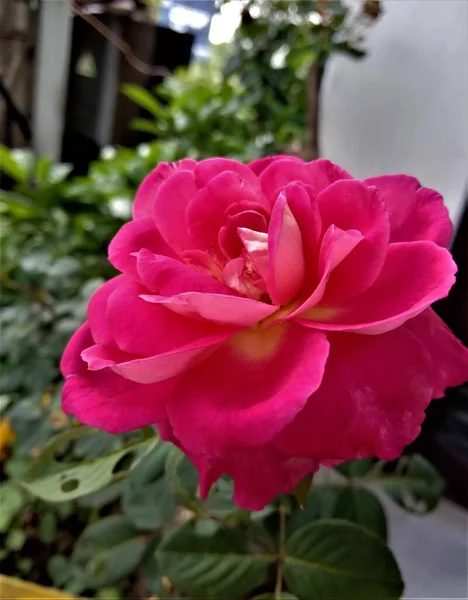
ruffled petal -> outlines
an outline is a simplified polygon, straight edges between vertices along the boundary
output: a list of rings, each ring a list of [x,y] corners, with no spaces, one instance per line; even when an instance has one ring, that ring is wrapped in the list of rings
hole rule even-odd
[[[350,334],[329,335],[330,354],[320,388],[310,397],[305,407],[291,424],[285,427],[274,443],[280,450],[291,456],[343,460],[376,456],[385,460],[392,460],[399,456],[406,445],[416,438],[425,415],[424,411],[432,398],[433,386],[432,362],[422,342],[403,327],[380,336],[362,336]]]
[[[387,207],[389,215],[391,230],[390,242],[401,242],[423,240],[430,240],[443,247],[447,247],[450,241],[453,230],[448,211],[444,204],[442,196],[434,190],[423,188],[416,178],[405,175],[384,175],[364,180],[368,184],[378,188]]]
[[[195,454],[221,455],[226,452],[245,448],[262,446],[271,439],[302,410],[309,396],[319,387],[328,354],[328,343],[325,336],[293,324],[286,324],[269,328],[243,331],[222,346],[205,362],[194,368],[181,384],[176,400],[170,405],[168,414],[176,436],[189,451]]]
[[[65,349],[61,359],[60,366],[61,373],[65,377],[76,374],[81,374],[86,372],[87,366],[81,357],[82,350],[94,344],[89,325],[86,321],[84,324],[80,326],[70,339]]]
[[[468,350],[456,337],[442,320],[430,307],[416,317],[406,322],[404,326],[421,340],[432,359],[433,369],[434,388],[433,397],[438,398],[443,396],[447,387],[452,387],[460,385],[468,381]]]
[[[236,173],[243,180],[250,183],[258,188],[258,180],[254,173],[245,165],[235,160],[227,158],[216,157],[203,160],[197,163],[195,173],[197,184],[200,188],[209,185],[210,182],[220,174],[226,172]]]
[[[370,334],[380,334],[398,327],[406,321],[422,312],[434,302],[446,296],[455,281],[456,266],[449,252],[432,242],[418,242],[390,244],[386,261],[378,279],[372,287],[349,303],[339,307],[317,306],[300,315],[304,325],[319,329],[328,330],[357,331]]]
[[[95,342],[102,345],[113,344],[113,336],[107,320],[107,306],[109,297],[121,286],[125,286],[130,280],[122,274],[106,282],[94,292],[89,302],[87,313],[88,321],[92,336]]]
[[[109,245],[108,254],[109,261],[116,269],[133,278],[138,278],[135,253],[142,249],[146,249],[154,253],[171,257],[175,257],[176,255],[163,239],[156,227],[153,217],[145,217],[143,218],[131,221],[122,226]]]

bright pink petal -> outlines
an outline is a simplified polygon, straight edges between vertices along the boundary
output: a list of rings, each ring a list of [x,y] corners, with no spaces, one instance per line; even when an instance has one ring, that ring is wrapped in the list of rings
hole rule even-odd
[[[276,155],[274,156],[269,156],[253,160],[247,165],[257,176],[261,174],[272,162],[279,160],[286,159],[296,161],[301,163],[303,161],[299,158],[294,156],[288,155]]]
[[[267,230],[266,218],[260,213],[253,211],[244,211],[234,215],[228,216],[225,220],[225,225],[222,226],[218,234],[218,243],[220,248],[228,258],[237,258],[243,249],[243,244],[239,236],[238,229],[244,227],[255,231],[264,232]]]
[[[95,346],[82,351],[82,358],[86,360],[90,369],[94,371],[98,371],[110,367],[112,371],[131,381],[142,384],[149,384],[161,382],[181,374],[210,356],[220,344],[230,337],[229,333],[222,332],[216,335],[194,341],[186,346],[145,358],[135,357],[122,361],[124,355],[121,351]]]
[[[378,336],[362,336],[350,334],[329,335],[330,354],[321,386],[309,399],[305,407],[291,424],[280,433],[275,443],[280,450],[291,456],[298,456],[346,460],[374,456],[390,461],[400,455],[406,445],[416,438],[425,415],[424,411],[432,397],[432,364],[423,344],[412,334],[403,327],[394,331]]]
[[[452,387],[460,385],[468,381],[468,350],[455,336],[447,326],[430,307],[416,317],[406,322],[404,326],[421,340],[432,359],[434,384],[433,398],[443,397],[447,387]]]
[[[193,196],[188,204],[186,214],[187,227],[191,237],[199,248],[205,250],[218,247],[218,234],[225,221],[225,214],[229,207],[245,202],[257,203],[261,206],[262,195],[257,186],[250,183],[241,177],[238,173],[227,171],[221,173],[208,182],[206,186]]]
[[[86,322],[78,328],[69,341],[65,349],[61,359],[60,366],[61,373],[65,377],[76,374],[86,372],[87,366],[81,357],[82,350],[94,344],[88,323]]]
[[[135,383],[118,375],[109,369],[99,371],[87,371],[82,374],[70,377],[66,382],[62,394],[62,408],[68,414],[74,414],[80,422],[114,434],[121,433],[150,425],[165,418],[166,414],[166,404],[173,395],[177,384],[175,378],[161,383],[146,385]]]
[[[188,292],[169,297],[143,294],[141,298],[149,303],[164,306],[178,314],[190,317],[200,318],[209,322],[232,327],[250,327],[277,311],[277,307],[248,298],[219,294]]]
[[[294,158],[289,157],[283,159],[272,161],[261,173],[259,177],[265,196],[269,199],[272,204],[275,202],[279,192],[290,183],[295,182],[301,182],[310,186],[315,196],[334,182],[343,179],[351,179],[349,173],[325,159],[321,159],[308,163],[304,163]]]
[[[287,200],[288,205],[297,222],[300,229],[306,262],[309,265],[314,264],[317,258],[320,238],[322,233],[322,223],[318,203],[315,195],[311,186],[295,183],[288,184],[283,192]]]
[[[268,234],[263,232],[256,231],[246,228],[239,228],[238,233],[241,240],[247,252],[258,275],[266,282],[268,282],[270,270],[269,264],[268,245]]]
[[[88,321],[92,336],[95,342],[102,345],[113,344],[113,335],[108,323],[106,314],[108,301],[109,297],[121,286],[125,286],[130,280],[122,274],[111,279],[96,290],[90,299],[87,311]]]
[[[118,270],[127,275],[133,278],[138,278],[136,267],[136,260],[135,253],[144,248],[154,253],[171,257],[175,257],[174,253],[161,236],[155,225],[153,217],[145,217],[143,218],[131,221],[123,225],[111,242],[108,251],[109,262]]]
[[[258,188],[259,186],[257,178],[249,168],[241,163],[232,159],[216,157],[203,160],[196,164],[195,174],[198,187],[203,187],[208,185],[215,178],[222,173],[229,172],[234,173],[241,177],[242,180],[255,186]]]
[[[206,323],[177,314],[160,304],[153,304],[145,301],[140,296],[149,290],[134,282],[129,281],[120,287],[110,296],[107,307],[107,317],[113,340],[122,351],[141,356],[150,356],[157,355],[192,344],[196,345],[197,341],[212,338],[215,344],[218,340],[218,334],[226,331],[215,324]]]
[[[449,252],[433,243],[434,242],[418,242],[390,244],[387,258],[378,280],[372,287],[348,304],[335,308],[324,306],[318,306],[301,315],[304,324],[317,329],[357,331],[370,334],[380,334],[400,326],[409,319],[419,314],[434,302],[446,296],[455,281],[456,266]]]
[[[163,238],[170,247],[178,254],[196,247],[187,230],[186,218],[185,216],[187,205],[196,193],[198,189],[195,183],[195,177],[193,172],[188,170],[182,170],[177,172],[162,183],[156,195],[153,207],[153,216],[157,226]]]
[[[133,208],[133,218],[138,219],[144,217],[152,216],[153,212],[153,206],[158,190],[165,181],[175,173],[180,170],[186,170],[193,171],[197,163],[191,159],[183,159],[174,163],[168,163],[162,162],[145,178],[139,188],[134,201]]]
[[[162,295],[169,296],[184,292],[191,291],[227,294],[233,293],[230,289],[211,275],[200,273],[190,266],[179,261],[165,256],[156,255],[146,250],[142,250],[138,253],[137,262],[137,269],[140,281],[150,290]]]
[[[362,234],[363,238],[359,244],[335,270],[331,276],[325,293],[324,302],[331,305],[339,305],[345,301],[358,295],[372,285],[382,268],[388,248],[389,232],[388,216],[386,212],[385,206],[376,189],[369,187],[357,180],[343,180],[332,184],[318,196],[318,200],[324,231],[333,224],[343,230],[357,230]]]
[[[182,383],[175,401],[171,403],[168,414],[176,436],[191,453],[218,455],[231,450],[264,445],[291,421],[304,406],[309,396],[319,387],[328,354],[328,343],[324,335],[293,324],[287,324],[264,329],[254,329],[241,332],[221,347],[207,360],[192,370]]]
[[[416,178],[405,175],[384,175],[367,179],[366,183],[378,188],[387,207],[389,215],[391,230],[390,242],[398,242],[424,240],[433,241],[439,245],[445,247],[449,244],[453,229],[447,209],[444,204],[442,196],[434,190],[423,188]]]
[[[305,273],[305,264],[301,232],[297,222],[288,206],[285,194],[280,194],[273,208],[268,234],[268,248],[270,272],[268,287],[271,299],[274,303],[279,305],[286,304],[296,296],[302,287]]]

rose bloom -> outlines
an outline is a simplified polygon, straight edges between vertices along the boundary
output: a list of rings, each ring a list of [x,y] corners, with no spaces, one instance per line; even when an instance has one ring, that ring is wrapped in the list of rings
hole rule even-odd
[[[430,400],[443,396],[445,388],[468,380],[468,352],[432,310],[430,304],[447,295],[455,280],[456,266],[446,248],[453,230],[441,195],[406,175],[388,175],[359,181],[326,159],[307,163],[293,157],[279,156],[243,164],[230,159],[182,160],[173,164],[161,163],[143,182],[134,201],[133,220],[122,227],[109,245],[109,261],[122,273],[99,288],[89,302],[88,321],[71,338],[60,365],[66,378],[62,408],[84,423],[116,434],[155,423],[162,437],[178,445],[198,467],[202,497],[224,472],[234,479],[234,502],[247,509],[260,509],[279,493],[289,493],[304,476],[325,464],[366,457],[395,459],[418,434]]]

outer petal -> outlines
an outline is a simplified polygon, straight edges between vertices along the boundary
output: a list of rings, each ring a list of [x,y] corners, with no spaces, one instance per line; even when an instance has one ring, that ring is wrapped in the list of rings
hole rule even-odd
[[[176,436],[191,453],[200,454],[220,455],[237,449],[264,445],[291,421],[304,406],[310,394],[319,387],[328,354],[328,343],[325,336],[293,324],[284,324],[261,330],[248,330],[240,333],[217,350],[209,359],[192,370],[189,377],[185,378],[178,393],[177,400],[171,403],[168,414]]]
[[[88,320],[92,336],[95,342],[102,345],[114,343],[112,333],[108,323],[106,313],[108,300],[111,294],[121,286],[126,286],[129,281],[125,276],[120,275],[108,281],[96,290],[90,299],[87,312]]]
[[[232,295],[233,291],[212,276],[205,273],[201,273],[190,266],[175,259],[169,258],[165,256],[157,255],[147,250],[142,250],[138,253],[137,260],[137,269],[140,280],[148,289],[159,294],[168,296],[189,291],[206,292]]]
[[[103,429],[111,433],[119,433],[148,425],[165,418],[165,405],[175,389],[176,381],[172,380],[160,384],[144,386],[133,383],[117,375],[108,369],[97,372],[89,371],[80,354],[93,343],[88,324],[86,323],[78,329],[69,342],[62,358],[61,365],[62,372],[67,378],[62,394],[62,407],[66,413],[73,414],[83,423]]]
[[[234,481],[234,489],[233,500],[239,508],[255,511],[262,509],[279,494],[289,494],[305,475],[315,472],[319,467],[318,461],[312,459],[288,457],[269,444],[263,447],[250,449],[226,454],[221,458],[212,458],[204,456],[190,456],[200,473],[200,478],[203,482],[203,496],[207,495],[212,484],[223,474],[228,474]]]
[[[70,377],[66,382],[62,394],[62,408],[68,414],[74,414],[79,421],[93,427],[97,427],[111,433],[121,433],[153,424],[157,421],[165,418],[165,406],[174,393],[177,381],[173,379],[160,383],[148,385],[140,385],[122,377],[108,369],[98,371],[87,371],[83,374]]]
[[[170,247],[178,254],[196,247],[189,235],[187,231],[185,214],[188,203],[198,190],[195,181],[195,177],[193,172],[188,170],[182,170],[177,172],[164,182],[163,182],[156,195],[153,206],[153,216],[157,226],[163,238]]]
[[[81,357],[82,350],[94,344],[94,343],[88,323],[86,322],[78,328],[69,341],[61,358],[60,367],[61,372],[64,377],[80,373],[85,373],[88,367]]]
[[[450,242],[453,229],[447,209],[444,204],[442,196],[434,190],[423,188],[417,179],[406,175],[385,175],[365,180],[367,184],[372,185],[378,188],[387,207],[389,215],[391,228],[390,242],[398,242],[422,240],[430,240],[445,248]]]
[[[422,312],[434,302],[446,296],[455,281],[454,275],[457,268],[449,252],[433,243],[434,242],[419,242],[390,244],[386,261],[378,280],[369,290],[348,304],[338,308],[322,307],[318,306],[302,314],[304,324],[319,329],[357,331],[370,334],[380,334],[400,326],[406,321]]]
[[[259,177],[263,191],[273,205],[279,192],[291,182],[301,182],[310,186],[316,195],[334,182],[343,179],[351,179],[351,175],[336,165],[325,159],[321,159],[308,163],[304,163],[294,158],[288,157],[283,159],[272,161],[261,173]]]
[[[200,318],[210,322],[233,327],[250,327],[274,313],[278,309],[271,305],[248,298],[218,294],[189,292],[170,297],[146,295],[140,296],[147,302],[165,306],[176,313],[190,317]]]
[[[358,230],[364,238],[355,249],[334,271],[327,285],[324,302],[333,305],[339,305],[346,300],[356,296],[368,288],[376,280],[383,265],[388,247],[389,233],[388,217],[385,206],[376,189],[369,187],[357,180],[344,180],[332,184],[317,197],[323,224],[323,231],[333,224],[343,230]]]
[[[468,350],[455,336],[447,326],[430,307],[418,316],[406,322],[404,327],[417,336],[425,346],[431,356],[433,367],[432,372],[434,380],[434,388],[433,397],[443,397],[446,388],[460,385],[468,381]]]
[[[198,163],[195,170],[196,179],[198,187],[203,187],[220,174],[228,171],[238,174],[243,180],[252,184],[258,187],[258,182],[257,178],[248,167],[233,159],[216,157],[203,160]]]
[[[157,254],[174,257],[175,255],[171,248],[165,242],[156,227],[152,217],[145,217],[127,223],[123,225],[111,242],[108,251],[109,262],[118,270],[135,279],[139,278],[138,277],[136,266],[136,258],[134,254],[143,248]]]
[[[128,353],[141,356],[150,356],[162,354],[180,348],[188,346],[209,338],[217,341],[220,333],[233,333],[216,325],[187,318],[175,313],[164,306],[152,304],[139,297],[147,291],[144,287],[134,282],[127,282],[115,291],[109,298],[107,309],[107,317],[113,340],[121,350]]]
[[[379,336],[359,336],[351,334],[337,334],[329,337],[331,347],[330,354],[321,386],[310,398],[305,407],[295,420],[280,433],[275,443],[280,450],[292,456],[346,460],[355,458],[376,456],[389,461],[399,456],[406,445],[413,441],[420,431],[420,425],[424,418],[424,411],[432,397],[432,366],[430,358],[422,343],[404,327]]]
[[[268,247],[270,274],[267,284],[271,299],[274,303],[280,305],[285,304],[294,298],[302,288],[305,272],[305,263],[301,232],[297,222],[288,205],[286,195],[280,194],[273,208],[268,235]]]
[[[300,163],[304,162],[300,158],[290,155],[276,155],[274,156],[269,156],[256,159],[252,161],[247,165],[257,176],[261,174],[272,162],[279,160],[286,159],[296,161]]]
[[[153,206],[157,192],[163,183],[176,172],[180,170],[186,170],[193,171],[197,163],[191,159],[183,159],[174,163],[162,162],[145,178],[139,188],[134,201],[133,208],[133,218],[138,219],[143,217],[152,216],[153,212]]]

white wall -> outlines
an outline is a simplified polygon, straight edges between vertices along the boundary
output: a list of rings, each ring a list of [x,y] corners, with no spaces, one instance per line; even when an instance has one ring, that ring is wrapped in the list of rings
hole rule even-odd
[[[321,136],[321,154],[338,163],[358,178],[385,173],[406,173],[418,177],[425,186],[435,188],[444,195],[453,221],[457,221],[462,210],[464,190],[468,181],[468,0],[383,0],[384,15],[370,31],[367,40],[368,55],[362,62],[335,55],[328,66],[323,84]]]

